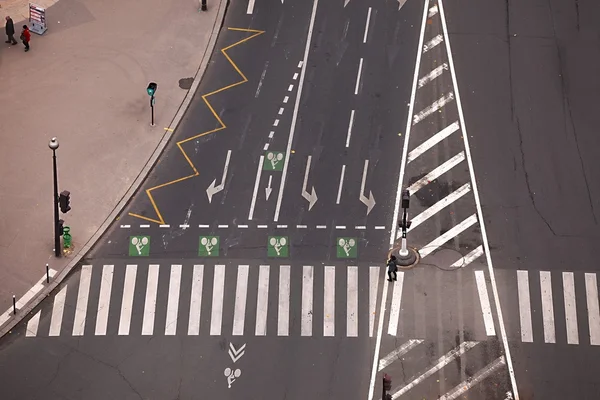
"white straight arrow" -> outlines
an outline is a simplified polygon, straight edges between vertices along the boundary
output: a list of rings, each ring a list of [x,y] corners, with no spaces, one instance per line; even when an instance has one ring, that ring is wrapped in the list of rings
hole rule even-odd
[[[221,182],[218,186],[215,186],[216,180],[216,179],[212,181],[212,182],[206,190],[207,195],[209,200],[209,203],[211,203],[213,195],[223,190],[230,160],[231,150],[228,150],[228,151],[225,164]]]
[[[272,179],[272,175],[270,175],[269,178],[268,182],[268,186],[265,189],[266,195],[266,199],[268,200],[272,192],[272,186],[271,188]]]
[[[234,363],[238,360],[244,355],[245,351],[246,344],[243,344],[237,351],[232,343],[230,343],[230,348],[228,352],[228,353],[230,357]]]
[[[309,209],[310,211],[318,199],[317,195],[316,194],[314,186],[312,188],[312,193],[309,194],[306,190],[312,156],[308,156],[308,158],[305,173],[302,190],[302,195],[308,202],[309,200]]]
[[[360,201],[364,203],[367,207],[367,215],[370,213],[376,203],[374,197],[372,193],[372,191],[370,191],[370,195],[368,199],[364,194],[364,192],[366,181],[366,177],[368,169],[369,160],[365,160],[363,173],[361,185],[360,196]]]

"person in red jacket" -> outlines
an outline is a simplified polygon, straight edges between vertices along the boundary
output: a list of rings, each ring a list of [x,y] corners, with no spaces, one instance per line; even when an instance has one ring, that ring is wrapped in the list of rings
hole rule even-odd
[[[21,39],[25,47],[25,52],[29,51],[30,47],[29,44],[31,36],[30,32],[27,26],[28,25],[23,25],[23,29],[21,33],[20,39]]]

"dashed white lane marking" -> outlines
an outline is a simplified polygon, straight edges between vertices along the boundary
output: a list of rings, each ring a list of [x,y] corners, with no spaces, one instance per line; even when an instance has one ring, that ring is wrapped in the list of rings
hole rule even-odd
[[[324,337],[333,337],[335,334],[335,267],[331,266],[325,266],[324,271],[324,291],[323,332]]]
[[[199,225],[199,228],[208,228],[211,226],[209,225],[205,224],[203,225]]]
[[[465,160],[465,155],[464,151],[462,151],[447,161],[443,164],[439,166],[429,173],[411,185],[408,189],[411,196],[415,194],[419,190],[425,186],[429,183],[448,171],[460,163]]]
[[[288,88],[288,92],[289,90],[291,92],[293,89],[294,85],[292,84],[290,84]]]
[[[251,204],[249,212],[248,220],[252,220],[256,202],[260,180],[264,159],[264,155],[260,155],[259,162],[257,167],[257,171],[255,179],[255,183],[253,191],[253,195],[251,200]]]
[[[269,143],[266,143],[263,148],[263,151],[267,151],[269,147]]]
[[[279,119],[275,119],[274,124],[273,122],[273,126],[278,126],[279,122]]]
[[[150,225],[148,224],[142,224],[141,223],[140,228],[150,228]]]
[[[419,250],[420,255],[423,258],[432,253],[451,239],[455,237],[476,223],[477,223],[477,217],[475,213],[459,224],[454,226],[449,230]]]
[[[165,324],[165,336],[176,335],[179,302],[181,281],[182,265],[172,265],[171,269],[168,296],[166,317]]]
[[[365,230],[366,228],[366,226],[355,226],[355,229],[358,230]]]
[[[400,316],[401,304],[403,285],[403,278],[404,272],[398,270],[397,275],[397,281],[393,285],[393,295],[390,313],[388,328],[388,334],[394,336],[398,336],[398,327]]]
[[[285,229],[289,226],[288,225],[282,224],[281,225],[277,225],[277,228],[281,229]]]
[[[342,167],[339,184],[337,196],[336,200],[336,204],[340,204],[342,192],[344,177],[345,173],[346,165],[343,165]]]
[[[278,112],[278,115],[282,115],[284,111],[284,108],[282,107],[281,106]]]
[[[440,34],[439,34],[433,38],[429,41],[423,46],[423,53],[424,53],[430,50],[441,43],[444,40],[442,35]]]
[[[222,224],[218,225],[218,228],[227,228],[230,226],[227,224]]]
[[[129,228],[132,226],[130,225],[120,225],[121,228]]]
[[[60,334],[64,311],[67,290],[67,286],[65,286],[54,296],[53,307],[51,317],[50,329],[49,330],[49,336],[59,336]]]
[[[114,269],[114,265],[104,265],[103,268],[101,284],[97,312],[95,332],[96,335],[106,335],[109,313],[109,309],[112,285]]]
[[[201,317],[202,299],[203,279],[204,265],[194,265],[192,286],[191,290],[190,305],[188,329],[188,335],[199,335]]]
[[[296,80],[298,78],[299,74],[298,73],[294,73],[293,80]]]
[[[425,76],[420,79],[419,80],[418,84],[419,88],[423,87],[425,85],[438,77],[442,74],[444,70],[448,70],[448,65],[447,63],[443,63],[443,64],[437,67]]]
[[[454,99],[454,94],[451,92],[441,97],[430,105],[418,113],[414,115],[413,120],[413,124],[416,124],[423,120],[430,115],[434,113],[443,107]]]
[[[360,58],[358,71],[356,80],[355,89],[355,95],[357,95],[359,90],[362,72],[363,64],[363,58]]]
[[[92,265],[83,265],[81,269],[78,293],[72,335],[75,336],[82,336],[84,333],[88,304],[92,270]]]
[[[254,7],[255,3],[255,0],[249,0],[247,10],[247,14],[252,14],[253,12]]]
[[[542,310],[544,333],[544,339],[546,343],[555,343],[556,341],[554,321],[554,315],[553,300],[551,282],[551,275],[549,271],[540,271],[540,282],[542,305]]]
[[[302,297],[301,304],[301,336],[312,336],[313,305],[313,275],[314,273],[313,266],[305,266],[303,268]]]
[[[179,226],[179,227],[185,229],[189,228],[189,225],[187,224],[182,224],[180,225]]]
[[[289,98],[289,96],[285,96],[283,102],[284,103],[286,103],[287,105]]]
[[[303,64],[303,61],[300,61],[298,64],[297,68],[302,68]]]
[[[451,265],[451,268],[463,268],[467,266],[472,262],[483,255],[484,254],[483,247],[480,245],[465,256],[461,257],[461,258]]]
[[[411,339],[400,346],[391,352],[379,361],[379,366],[378,371],[381,371],[395,361],[401,358],[405,354],[423,342],[423,340],[415,339]]]
[[[373,337],[376,312],[378,289],[378,285],[380,277],[380,267],[375,266],[371,266],[369,276],[369,336]]]
[[[529,283],[528,275],[528,271],[524,270],[518,270],[517,273],[518,297],[520,321],[521,338],[522,342],[533,342],[533,333],[532,324],[531,307]]]
[[[257,225],[257,228],[261,229],[265,229],[269,227],[266,225]]]
[[[577,320],[576,302],[574,280],[574,276],[573,272],[562,272],[563,282],[564,299],[567,339],[568,344],[579,344],[579,337]]]
[[[363,43],[367,43],[367,40],[369,31],[369,27],[372,9],[373,8],[369,7],[368,10],[365,27],[363,39]]]
[[[280,265],[279,284],[279,294],[278,317],[278,336],[289,336],[289,321],[290,299],[290,274],[291,270],[289,265]]]
[[[296,227],[299,229],[306,229],[307,227],[307,225],[297,225]]]
[[[147,285],[142,328],[142,335],[153,335],[154,327],[156,308],[158,288],[159,268],[159,264],[150,264],[148,272]]]
[[[339,225],[335,227],[336,229],[341,230],[345,230],[346,228],[346,226],[340,225]]]
[[[259,272],[257,301],[255,335],[258,336],[265,336],[267,328],[268,303],[269,281],[270,265],[260,265]]]
[[[213,285],[212,308],[211,313],[210,336],[221,336],[224,295],[225,271],[225,265],[215,265],[214,274]]]
[[[248,285],[249,265],[239,265],[238,268],[235,297],[232,336],[238,336],[243,335],[246,309],[247,291]]]
[[[26,331],[26,337],[33,337],[37,336],[37,332],[38,332],[41,310],[40,310],[28,321]]]
[[[586,293],[588,317],[589,326],[590,342],[591,345],[600,345],[600,308],[598,302],[598,291],[596,273],[585,273],[585,279]]]
[[[162,224],[158,226],[161,228],[170,228],[170,225],[168,224]]]
[[[410,231],[414,229],[422,223],[448,206],[459,199],[470,191],[471,186],[470,183],[467,183],[461,187],[436,203],[412,219],[412,223],[408,231]]]
[[[137,272],[137,265],[126,265],[126,269],[123,289],[123,293],[119,326],[118,335],[129,335],[134,295]]]
[[[358,283],[358,266],[347,266],[347,318],[346,337],[358,337],[358,290],[359,292]]]
[[[355,110],[351,110],[351,114],[348,128],[346,142],[345,147],[348,148],[350,143],[351,134],[354,122],[355,112]]]
[[[243,224],[245,225],[238,225],[238,228],[246,229],[250,226]]]
[[[504,356],[500,356],[500,357],[482,369],[477,372],[466,381],[462,382],[449,392],[440,397],[439,400],[453,400],[464,394],[474,386],[478,384],[483,380],[493,373],[498,369],[506,365]]]
[[[424,153],[459,129],[459,125],[457,121],[456,121],[431,137],[421,144],[414,149],[408,154],[407,163],[409,163],[413,161]]]
[[[484,323],[485,328],[487,336],[495,336],[495,331],[491,307],[484,272],[478,269],[475,273],[477,286]]]
[[[385,228],[385,226],[375,226],[375,229],[378,230],[384,230]]]
[[[326,229],[326,225],[318,225],[317,224],[316,229]]]
[[[438,13],[438,9],[437,4],[433,6],[429,9],[428,16],[429,19]]]
[[[269,139],[272,139],[274,135],[274,131],[270,131],[269,135],[268,136]]]

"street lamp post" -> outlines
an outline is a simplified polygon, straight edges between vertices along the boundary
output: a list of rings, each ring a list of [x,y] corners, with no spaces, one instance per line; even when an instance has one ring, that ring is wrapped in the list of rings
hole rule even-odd
[[[60,236],[59,227],[59,204],[58,183],[57,170],[56,151],[59,147],[59,143],[55,136],[51,140],[48,145],[53,153],[53,174],[54,196],[54,226],[55,256],[60,258],[61,252]]]

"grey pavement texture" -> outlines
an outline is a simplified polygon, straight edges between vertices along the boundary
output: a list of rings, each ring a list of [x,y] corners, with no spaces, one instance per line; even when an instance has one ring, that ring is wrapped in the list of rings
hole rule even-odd
[[[194,78],[210,54],[209,43],[213,43],[221,21],[216,21],[218,13],[223,14],[225,2],[212,3],[207,12],[198,12],[199,3],[189,0],[156,1],[142,5],[131,0],[113,3],[64,0],[47,9],[48,31],[42,36],[33,35],[30,52],[25,55],[18,46],[0,46],[1,124],[2,145],[0,151],[0,200],[3,206],[0,212],[0,309],[9,308],[11,295],[21,296],[43,275],[46,263],[60,272],[96,233],[138,178],[153,154],[161,150],[171,133],[165,127],[174,128],[189,100],[189,85],[180,85],[180,79]],[[56,260],[53,255],[51,152],[46,145],[52,136],[57,136],[61,145],[58,151],[59,190],[70,190],[72,211],[62,217],[71,229],[74,246],[70,255]],[[156,105],[156,127],[150,127],[149,99],[145,89],[150,80],[159,83]],[[16,26],[22,23],[15,19]]]

